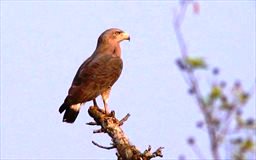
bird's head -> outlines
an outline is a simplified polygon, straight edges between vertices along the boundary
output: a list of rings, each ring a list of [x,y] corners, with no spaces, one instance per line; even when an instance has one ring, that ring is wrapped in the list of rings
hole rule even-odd
[[[115,28],[110,28],[112,29],[109,29],[103,32],[100,36],[98,40],[98,42],[105,43],[103,42],[107,43],[105,42],[109,43],[113,43],[114,42],[119,43],[124,40],[129,40],[130,42],[130,38],[129,34],[119,29]]]

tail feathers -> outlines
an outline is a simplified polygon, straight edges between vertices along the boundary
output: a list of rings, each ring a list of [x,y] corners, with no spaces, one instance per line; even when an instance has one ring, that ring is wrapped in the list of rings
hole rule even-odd
[[[63,118],[63,122],[72,123],[75,121],[79,113],[81,104],[76,104],[69,106],[67,106],[63,104],[60,108],[59,110],[61,114],[65,109],[64,117]]]
[[[64,103],[60,106],[59,111],[61,113],[69,107],[69,105],[65,103]]]

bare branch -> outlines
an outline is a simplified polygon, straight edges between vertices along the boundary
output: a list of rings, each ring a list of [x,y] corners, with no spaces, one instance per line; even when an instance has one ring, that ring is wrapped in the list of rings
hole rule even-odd
[[[89,123],[85,123],[88,125],[99,125],[95,122],[87,122]]]
[[[120,126],[122,126],[125,121],[127,121],[130,116],[129,112],[125,117],[120,120],[119,125]]]
[[[112,149],[116,148],[117,147],[113,146],[108,147],[100,145],[97,143],[93,141],[91,142],[96,146],[100,148],[109,150]]]
[[[149,160],[155,157],[161,157],[163,156],[161,150],[163,149],[162,147],[158,148],[155,152],[152,153],[150,152],[151,148],[149,148],[143,153],[140,152],[137,148],[137,147],[131,144],[128,138],[123,131],[120,126],[127,120],[130,115],[131,114],[127,114],[123,119],[119,121],[115,116],[114,112],[111,112],[111,114],[107,114],[99,108],[96,106],[91,106],[88,110],[89,115],[95,120],[96,124],[100,125],[102,129],[96,130],[99,132],[103,131],[108,134],[111,138],[113,143],[113,146],[109,147],[102,146],[94,142],[91,142],[95,145],[101,148],[106,149],[111,149],[116,148],[117,150],[117,156],[118,160]]]
[[[95,130],[94,129],[93,133],[105,133],[106,132],[103,128],[99,128],[101,129]]]
[[[164,149],[164,147],[159,147],[156,151],[152,153],[152,158],[157,157],[163,157],[162,153],[162,149]]]

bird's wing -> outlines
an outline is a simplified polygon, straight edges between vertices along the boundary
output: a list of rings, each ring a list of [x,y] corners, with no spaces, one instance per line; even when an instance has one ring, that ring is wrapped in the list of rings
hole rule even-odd
[[[82,103],[93,99],[97,97],[104,89],[112,86],[118,78],[120,76],[122,69],[122,61],[120,58],[116,57],[112,57],[111,55],[107,54],[99,54],[95,56],[88,58],[80,67],[75,76],[71,86],[69,90],[69,94],[68,96],[70,100],[68,101],[72,101],[72,104],[77,103]]]

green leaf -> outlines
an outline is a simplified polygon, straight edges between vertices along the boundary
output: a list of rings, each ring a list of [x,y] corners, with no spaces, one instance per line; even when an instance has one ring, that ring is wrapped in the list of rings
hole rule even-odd
[[[203,69],[207,68],[207,66],[203,58],[199,57],[194,58],[190,57],[188,57],[188,59],[187,57],[185,61],[192,69],[196,69],[199,68]]]
[[[248,100],[250,96],[248,93],[243,92],[243,94],[242,92],[239,96],[239,100],[241,104],[245,104]]]
[[[241,145],[240,148],[242,151],[249,151],[253,149],[254,148],[254,144],[252,140],[250,139],[245,140]]]
[[[221,88],[217,86],[213,86],[211,91],[210,96],[211,99],[215,99],[219,98],[222,94],[222,92]]]

